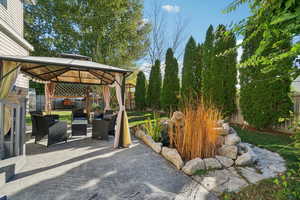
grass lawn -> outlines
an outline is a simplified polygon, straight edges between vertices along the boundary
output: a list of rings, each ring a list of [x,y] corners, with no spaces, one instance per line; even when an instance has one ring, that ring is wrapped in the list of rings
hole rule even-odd
[[[145,123],[148,119],[153,119],[154,116],[152,112],[142,112],[132,111],[128,111],[128,115],[129,125],[132,126]],[[71,111],[52,111],[51,114],[57,114],[60,116],[60,120],[69,122],[67,123],[70,124],[71,124]],[[26,124],[27,126],[31,126],[31,119],[30,114],[27,114],[26,117]],[[158,117],[166,117],[166,115],[164,114],[160,116]]]
[[[73,112],[69,111],[52,111],[51,114],[56,114],[60,116],[60,120],[63,121],[67,121],[69,125],[70,123],[71,125],[71,113]],[[32,122],[31,123],[31,118],[29,112],[26,116],[26,124],[27,126],[31,126]]]
[[[234,127],[240,136],[242,141],[256,145],[256,146],[264,148],[278,153],[285,159],[287,163],[288,169],[298,170],[297,165],[296,167],[297,159],[296,154],[293,148],[286,146],[294,141],[290,136],[277,134],[259,132],[246,130],[239,127]],[[282,195],[283,188],[283,186],[275,184],[274,181],[276,179],[266,179],[255,185],[251,185],[247,187],[240,192],[236,194],[232,193],[228,193],[223,195],[223,199],[240,200],[252,199],[255,200],[272,200],[299,199],[297,198],[290,198],[285,195]],[[287,184],[287,188],[290,190],[294,190],[294,185]],[[300,188],[296,189],[300,191]]]

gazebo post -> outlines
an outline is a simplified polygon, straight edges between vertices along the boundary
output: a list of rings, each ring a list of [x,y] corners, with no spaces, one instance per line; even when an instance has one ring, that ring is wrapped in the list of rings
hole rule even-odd
[[[90,87],[87,87],[86,92],[86,110],[88,118],[88,121],[90,121],[90,94],[89,96],[90,92]]]
[[[123,145],[124,129],[124,110],[122,113],[121,124],[120,131],[119,146],[124,147]],[[126,77],[127,76],[123,75],[123,78],[121,86],[122,99],[122,103],[125,107],[125,99],[126,87],[125,83],[126,85]]]

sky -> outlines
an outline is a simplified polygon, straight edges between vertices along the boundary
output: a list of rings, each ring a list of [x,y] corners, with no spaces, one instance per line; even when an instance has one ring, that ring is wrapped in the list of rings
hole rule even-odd
[[[152,10],[154,1],[160,1],[161,6],[160,6],[165,15],[167,23],[166,32],[170,32],[175,25],[174,20],[177,16],[181,16],[187,24],[186,32],[187,40],[191,34],[196,41],[202,43],[205,39],[206,30],[211,23],[215,28],[219,24],[229,25],[233,23],[236,23],[250,15],[249,9],[247,5],[243,5],[233,12],[228,14],[223,14],[222,10],[226,8],[233,0],[144,0],[144,18],[149,18],[149,14]],[[238,40],[242,40],[239,37]],[[184,48],[184,46],[180,48]]]

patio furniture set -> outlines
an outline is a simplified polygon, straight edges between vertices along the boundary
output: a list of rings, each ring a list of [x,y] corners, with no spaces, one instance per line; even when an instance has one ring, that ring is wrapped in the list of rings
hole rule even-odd
[[[80,109],[72,111],[72,115],[71,134],[68,130],[68,125],[66,121],[59,121],[59,115],[45,115],[41,112],[33,111],[35,112],[30,112],[32,123],[32,134],[35,138],[35,143],[41,140],[47,136],[47,146],[57,143],[62,142],[66,142],[70,137],[70,135],[75,136],[87,136],[87,130],[89,123],[88,117],[83,109]],[[92,139],[101,139],[108,140],[108,135],[114,135],[116,121],[117,115],[112,113],[114,111],[107,111],[99,117],[92,120]]]

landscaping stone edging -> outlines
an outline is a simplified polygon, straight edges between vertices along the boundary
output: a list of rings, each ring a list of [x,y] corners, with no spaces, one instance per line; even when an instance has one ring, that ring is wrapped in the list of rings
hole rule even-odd
[[[136,137],[140,139],[157,153],[161,154],[164,158],[172,163],[175,167],[191,177],[196,181],[202,185],[208,190],[217,194],[221,194],[225,191],[232,192],[237,192],[244,187],[248,186],[250,184],[254,184],[261,180],[275,177],[286,171],[285,160],[278,154],[255,146],[247,143],[240,142],[240,139],[235,130],[226,123],[223,122],[218,129],[222,134],[226,133],[221,137],[226,137],[230,136],[227,140],[223,140],[223,146],[219,149],[228,148],[235,152],[227,153],[220,151],[218,153],[222,155],[216,155],[215,158],[205,158],[207,159],[196,158],[185,163],[183,161],[176,149],[165,147],[163,147],[161,143],[157,143],[142,130],[137,128],[134,132]],[[197,170],[208,170],[206,174],[200,176],[194,175]],[[231,139],[233,141],[227,141]]]

